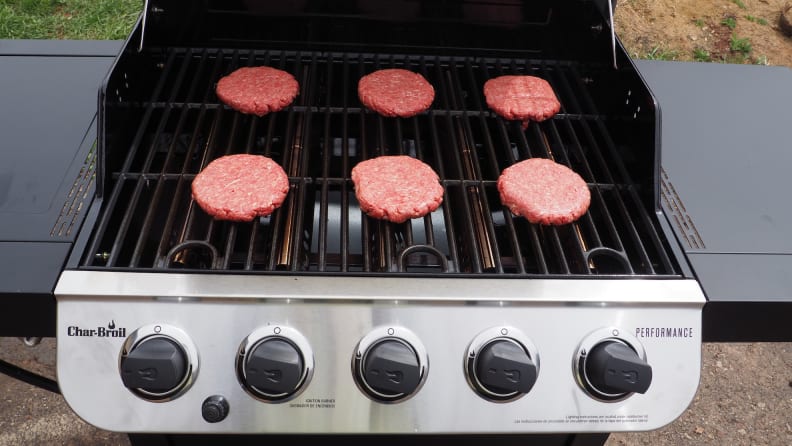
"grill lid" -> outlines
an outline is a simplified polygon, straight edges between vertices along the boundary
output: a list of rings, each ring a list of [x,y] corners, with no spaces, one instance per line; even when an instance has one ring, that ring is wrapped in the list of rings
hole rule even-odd
[[[227,47],[256,49],[271,46],[284,46],[293,49],[310,48],[333,51],[363,51],[366,47],[380,51],[387,47],[393,52],[449,52],[470,54],[486,50],[489,55],[518,51],[524,56],[552,54],[557,58],[569,58],[579,60],[612,60],[615,40],[609,28],[608,0],[530,0],[301,0],[286,2],[275,2],[263,0],[207,0],[200,2],[188,0],[150,0],[144,16],[145,32],[131,37],[138,50],[159,47]]]

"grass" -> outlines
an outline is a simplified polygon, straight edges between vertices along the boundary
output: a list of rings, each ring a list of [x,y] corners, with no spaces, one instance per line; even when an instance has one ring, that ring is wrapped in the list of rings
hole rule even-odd
[[[721,24],[726,26],[727,27],[732,30],[734,30],[736,26],[736,18],[732,16],[729,16],[724,18],[721,22]]]
[[[137,19],[142,6],[142,1],[138,0],[0,0],[0,39],[125,39]]]
[[[750,40],[747,38],[739,38],[733,33],[730,38],[730,50],[736,53],[740,53],[746,56],[752,51],[752,46]]]
[[[659,46],[655,46],[650,52],[648,52],[641,58],[651,60],[675,60],[678,56],[678,52],[674,50],[670,50],[663,48]]]
[[[696,48],[693,52],[693,58],[695,61],[702,62],[712,62],[712,58],[709,52],[704,49],[700,48]]]
[[[764,19],[760,17],[756,17],[751,15],[746,15],[745,18],[746,19],[752,22],[762,25],[767,26],[768,22]]]
[[[741,63],[752,62],[750,57],[752,50],[752,45],[749,38],[740,38],[734,33],[730,36],[729,47],[731,54],[725,57],[725,62],[732,63]]]
[[[747,9],[746,5],[740,0],[732,0],[732,2],[740,8],[743,9]]]

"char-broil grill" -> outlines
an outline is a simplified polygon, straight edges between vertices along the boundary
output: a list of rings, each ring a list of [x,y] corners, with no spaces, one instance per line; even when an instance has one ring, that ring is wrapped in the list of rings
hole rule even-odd
[[[0,336],[57,337],[57,383],[0,360],[0,371],[62,394],[75,413],[101,429],[129,433],[133,444],[291,441],[369,443],[594,445],[604,443],[610,432],[654,429],[674,421],[693,399],[699,382],[701,341],[789,341],[792,294],[792,211],[788,204],[788,123],[792,73],[786,67],[631,61],[613,34],[607,0],[505,0],[297,1],[293,2],[150,0],[119,54],[119,42],[0,42],[0,89],[14,108],[0,119],[5,150],[0,157]],[[285,203],[270,215],[244,224],[214,220],[191,200],[191,181],[214,159],[239,152],[269,156],[287,171],[290,187]],[[376,156],[399,154],[423,160],[439,174],[444,193],[442,205],[429,215],[396,225],[363,215],[349,175],[356,164]],[[535,157],[552,159],[582,175],[591,193],[591,207],[578,221],[560,226],[533,225],[502,206],[496,184],[500,173],[516,162]],[[300,82],[299,96],[286,109],[260,117],[239,113],[219,102],[214,88],[221,77],[244,66],[270,66],[289,72]],[[382,68],[402,68],[422,74],[437,92],[430,109],[411,118],[386,118],[362,106],[356,93],[359,78]],[[488,78],[524,73],[548,80],[561,102],[561,112],[544,122],[506,121],[487,108],[482,89]],[[92,92],[112,59],[96,108]],[[733,89],[749,78],[752,89]]]
[[[604,1],[300,1],[286,4],[258,1],[151,1],[113,64],[100,93],[95,146],[86,136],[70,166],[54,224],[46,222],[52,245],[28,244],[25,252],[52,252],[51,263],[68,256],[52,293],[57,301],[58,385],[73,411],[99,428],[136,434],[187,434],[346,435],[345,441],[472,439],[552,442],[601,441],[611,432],[655,429],[675,420],[691,401],[699,384],[701,339],[729,339],[734,320],[762,321],[767,308],[782,321],[788,299],[775,262],[786,262],[785,249],[726,248],[736,238],[716,232],[743,217],[711,219],[699,210],[718,199],[711,191],[698,195],[684,173],[699,161],[733,177],[724,157],[696,156],[698,126],[702,101],[687,101],[716,82],[685,90],[668,65],[640,72],[611,32],[610,8]],[[214,159],[239,152],[269,156],[287,171],[290,187],[285,203],[270,215],[247,223],[213,220],[191,198],[191,181]],[[424,161],[438,173],[444,192],[442,205],[431,214],[397,225],[362,214],[349,173],[357,163],[382,155],[406,155]],[[496,184],[501,171],[523,159],[549,158],[581,174],[591,191],[591,208],[576,222],[558,226],[532,225],[502,205]],[[219,102],[214,90],[220,78],[244,66],[271,66],[291,73],[300,83],[299,95],[286,109],[259,117],[238,112]],[[422,74],[437,92],[432,107],[412,118],[386,118],[362,105],[356,92],[359,78],[383,68],[402,68]],[[524,125],[495,115],[482,97],[486,80],[511,73],[547,79],[561,102],[561,111],[549,120]],[[731,273],[742,250],[756,257],[746,265],[768,288],[768,301],[741,307],[737,294],[756,280]],[[643,77],[648,75],[669,100],[663,114]],[[725,321],[718,330],[701,321],[704,308]],[[761,221],[789,222],[789,214],[776,211]],[[740,195],[742,182],[716,183]],[[709,80],[715,75],[687,74]]]

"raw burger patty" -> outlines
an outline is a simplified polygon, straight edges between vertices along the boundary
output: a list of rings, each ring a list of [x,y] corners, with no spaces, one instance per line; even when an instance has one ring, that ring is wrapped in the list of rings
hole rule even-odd
[[[192,197],[205,212],[220,220],[243,221],[251,221],[258,216],[267,216],[282,204],[289,190],[289,180],[284,170],[272,159],[259,155],[238,154],[225,156],[211,161],[192,181]]]
[[[260,116],[283,109],[293,101],[299,90],[299,85],[297,81],[290,73],[270,67],[264,66],[260,67],[246,67],[240,68],[219,80],[216,89],[216,94],[221,101],[230,107],[243,113],[254,114]]]
[[[586,212],[590,204],[590,192],[585,181],[575,172],[565,166],[548,159],[532,158],[520,162],[505,169],[499,178],[497,184],[501,200],[515,215],[523,216],[532,223],[547,225],[561,225],[575,221]]]
[[[552,88],[548,82],[538,77],[523,75],[506,75],[487,80],[484,86],[484,94],[488,106],[498,114],[508,120],[525,120],[542,121],[551,117],[560,111],[560,104]]]
[[[434,88],[419,74],[403,69],[383,69],[364,76],[358,82],[358,94],[361,101],[365,106],[387,117],[410,117],[426,110],[431,106],[435,96]]]
[[[421,217],[437,209],[442,202],[444,190],[440,184],[438,176],[430,166],[417,159],[407,156],[381,156],[358,163],[352,170],[351,176],[355,189],[356,196],[363,212],[374,218],[400,223],[412,218]]]

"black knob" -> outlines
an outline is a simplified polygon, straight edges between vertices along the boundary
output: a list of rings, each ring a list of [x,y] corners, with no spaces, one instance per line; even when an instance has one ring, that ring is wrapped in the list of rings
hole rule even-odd
[[[210,423],[216,423],[222,421],[227,417],[229,410],[229,405],[225,397],[218,395],[214,395],[205,399],[202,405],[202,416],[204,420]]]
[[[603,341],[592,348],[586,361],[585,372],[590,383],[597,391],[611,395],[628,393],[632,392],[645,393],[649,387],[652,379],[652,369],[630,346],[618,341]]]
[[[493,341],[482,348],[476,361],[475,371],[477,379],[486,390],[497,395],[507,395],[517,393],[526,393],[530,391],[537,379],[537,367],[523,347],[515,342],[501,339]]]
[[[246,384],[262,395],[268,397],[278,397],[295,392],[301,384],[305,369],[302,355],[296,346],[282,338],[268,338],[254,346],[248,355],[244,367]]]
[[[417,390],[421,381],[421,367],[417,356],[414,350],[404,342],[396,340],[384,340],[372,346],[367,352],[363,366],[363,379],[368,386],[376,392],[387,397],[397,397],[411,394]]]
[[[186,355],[181,346],[171,339],[163,336],[154,336],[149,338],[145,338],[133,347],[121,360],[122,381],[125,386],[131,389],[137,389],[150,394],[165,394],[178,389],[186,375],[188,367]]]

